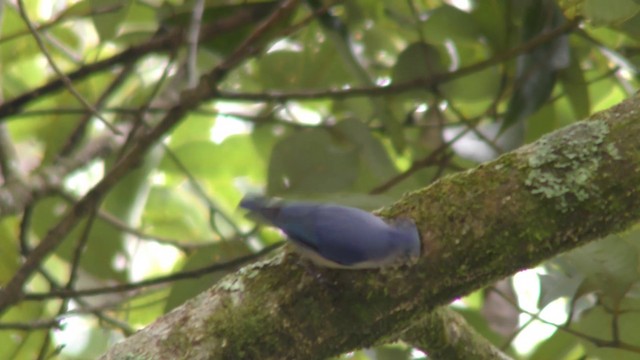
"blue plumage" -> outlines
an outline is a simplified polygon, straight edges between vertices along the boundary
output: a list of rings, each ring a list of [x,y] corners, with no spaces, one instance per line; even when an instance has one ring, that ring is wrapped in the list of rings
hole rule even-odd
[[[284,231],[295,246],[296,250],[319,265],[337,268],[375,268],[406,263],[416,259],[420,256],[420,239],[414,223],[408,219],[394,223],[387,223],[380,218],[360,209],[343,206],[308,202],[286,202],[259,196],[247,196],[240,202],[240,207],[247,209],[252,215],[270,223]]]

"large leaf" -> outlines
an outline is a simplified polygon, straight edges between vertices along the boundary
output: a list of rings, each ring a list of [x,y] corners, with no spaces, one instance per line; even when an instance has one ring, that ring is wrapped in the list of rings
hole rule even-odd
[[[142,210],[147,198],[150,186],[149,175],[155,169],[161,158],[162,150],[158,148],[149,154],[141,165],[125,177],[108,193],[103,202],[102,210],[117,218],[120,222],[134,228],[138,225]],[[126,257],[125,246],[129,233],[100,219],[94,222],[88,235],[88,239],[80,264],[81,268],[96,277],[104,279],[111,278],[118,278],[125,279],[125,269],[119,269],[113,266],[117,258]],[[57,249],[56,254],[67,260],[72,260],[78,242],[82,235],[82,229],[86,223],[82,223],[74,234]]]
[[[393,69],[393,83],[400,83],[422,79],[426,80],[434,75],[444,73],[447,68],[445,61],[441,55],[439,50],[434,46],[424,42],[416,42],[408,46],[398,57]]]
[[[502,128],[503,130],[518,122],[522,121],[535,112],[546,102],[551,94],[556,81],[556,74],[558,70],[565,68],[569,65],[569,44],[566,35],[561,35],[555,39],[534,49],[530,52],[518,57],[515,83],[517,87],[514,91],[509,103]],[[524,20],[522,40],[525,42],[548,31],[557,27],[565,21],[562,14],[553,1],[547,0],[543,1],[533,1],[526,11],[526,15]]]
[[[0,332],[0,359],[24,360],[28,360],[37,358],[47,332],[45,331],[12,331],[4,330]],[[35,321],[47,315],[41,303],[28,302],[11,308],[0,316],[0,322],[4,323],[17,322],[24,322]],[[50,350],[50,345],[46,347]]]
[[[94,17],[93,21],[96,30],[102,42],[103,41],[108,41],[117,36],[122,23],[125,19],[128,10],[128,6],[132,5],[132,2],[123,0],[89,0],[94,11],[99,12],[103,11],[106,6],[117,10]]]
[[[200,269],[217,263],[221,264],[242,256],[252,253],[245,242],[239,241],[232,241],[230,242],[219,242],[199,249],[188,257],[180,270],[183,271]],[[210,287],[217,282],[227,273],[237,270],[233,267],[229,267],[213,273],[203,274],[199,277],[187,280],[177,282],[172,286],[164,309],[165,313]]]
[[[633,0],[618,0],[614,1],[602,0],[585,0],[583,11],[583,15],[597,25],[603,25],[620,24],[637,14],[640,10],[640,4],[639,4]]]
[[[353,79],[352,75],[347,71],[333,45],[326,39],[319,41],[313,39],[317,34],[312,31],[307,31],[299,38],[305,45],[302,49],[297,46],[272,51],[261,57],[258,63],[259,69],[258,80],[264,89],[283,90],[295,90],[343,86]]]
[[[579,61],[574,54],[572,54],[569,66],[565,69],[559,71],[559,79],[570,102],[576,119],[585,119],[590,113],[591,107],[587,84],[582,70]]]
[[[235,135],[227,137],[221,144],[216,144],[210,141],[194,141],[188,142],[176,147],[173,151],[175,155],[189,172],[196,177],[201,177],[210,179],[231,176],[251,176],[260,174],[263,170],[263,164],[258,158],[253,145],[251,139],[248,135]],[[177,174],[183,174],[182,170],[170,157],[165,157],[162,162],[161,167],[162,170]]]
[[[16,232],[17,228],[16,219],[12,218],[7,218],[0,221],[0,287],[9,281],[11,277],[19,267],[20,263],[20,257],[16,240],[19,236]]]
[[[249,20],[238,22],[238,26],[220,31],[211,39],[201,44],[205,48],[219,54],[226,55],[236,49],[252,32],[257,24],[272,13],[277,7],[279,3],[275,1],[269,1],[245,2],[241,4],[225,4],[215,0],[206,0],[202,17],[202,24],[210,24],[222,21],[240,14],[250,15]],[[192,20],[195,2],[194,0],[181,1],[177,6],[169,2],[164,2],[158,13],[162,24],[184,28],[188,27]],[[288,16],[283,16],[280,22],[261,35],[259,44],[265,44],[272,40],[275,35],[279,35],[289,24],[292,12],[289,12]]]
[[[391,160],[388,153],[382,145],[379,140],[373,137],[369,128],[361,122],[356,120],[347,120],[339,123],[335,128],[338,133],[356,147],[358,158],[358,178],[353,190],[366,192],[397,174],[397,170]]]
[[[323,129],[314,129],[293,134],[277,143],[273,150],[269,164],[267,192],[273,195],[292,193],[322,193],[343,191],[351,187],[357,179],[358,173],[358,156],[356,148],[353,144],[339,142]]]
[[[573,335],[561,330],[557,330],[551,337],[545,340],[529,355],[528,359],[531,360],[565,359],[575,358],[576,352],[580,353],[580,345],[577,338]],[[567,357],[571,355],[575,357]]]
[[[586,288],[582,291],[591,291],[596,292],[602,302],[612,307],[616,307],[629,291],[634,284],[640,280],[639,260],[640,238],[637,231],[623,236],[614,235],[575,250],[562,258],[584,278]]]
[[[486,112],[493,104],[500,91],[501,76],[497,66],[492,66],[448,82],[439,86],[440,91],[446,98],[449,101],[456,105],[456,109],[464,115],[470,118]],[[482,61],[491,56],[490,49],[484,44],[478,41],[460,40],[455,42],[454,50],[459,60],[455,71],[462,67],[469,66]]]
[[[499,52],[505,49],[509,45],[506,40],[508,38],[507,27],[511,17],[506,15],[508,14],[507,7],[509,6],[507,2],[500,0],[484,0],[477,2],[471,12],[471,15],[474,19],[475,26],[479,29],[479,33],[488,39],[488,44],[495,52]]]
[[[572,329],[581,333],[604,341],[608,341],[612,340],[615,330],[619,335],[619,340],[629,344],[636,344],[640,343],[640,332],[637,331],[637,327],[640,320],[640,315],[636,310],[640,304],[636,301],[629,304],[629,308],[634,310],[619,315],[619,319],[614,324],[611,311],[600,306],[594,308],[582,316],[580,320],[572,325]],[[629,351],[615,346],[605,347],[601,347],[597,346],[591,342],[578,336],[577,340],[581,342],[585,348],[588,356],[599,359],[634,360],[639,358],[637,352]]]
[[[170,187],[154,186],[151,190],[145,207],[143,228],[146,233],[185,242],[203,241],[211,238],[208,216],[208,210],[205,205],[203,200],[198,198],[198,196],[183,188],[174,186]]]
[[[446,4],[426,13],[427,20],[422,23],[422,30],[426,40],[432,43],[442,43],[446,40],[452,40],[456,42],[461,40],[466,41],[481,38],[480,28],[476,22],[476,18],[472,15],[453,6]]]

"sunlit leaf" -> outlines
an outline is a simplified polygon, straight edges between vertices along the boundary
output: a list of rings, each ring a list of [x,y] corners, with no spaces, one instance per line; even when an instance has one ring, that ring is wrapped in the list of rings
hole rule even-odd
[[[10,277],[18,268],[20,264],[19,262],[20,256],[18,252],[18,248],[16,241],[18,234],[16,234],[15,219],[8,218],[0,221],[0,284],[6,284]]]
[[[96,29],[102,41],[107,41],[117,36],[121,25],[125,18],[128,8],[133,3],[122,0],[90,0],[92,9],[96,11],[101,11],[106,6],[117,10],[109,13],[94,17],[93,21]]]
[[[549,338],[540,344],[528,358],[528,359],[533,360],[562,359],[569,359],[583,352],[576,337],[562,330],[556,330],[556,332]],[[575,355],[572,357],[569,355]]]

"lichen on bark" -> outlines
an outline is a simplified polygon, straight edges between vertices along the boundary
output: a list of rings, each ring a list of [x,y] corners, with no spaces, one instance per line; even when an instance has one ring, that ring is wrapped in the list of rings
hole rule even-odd
[[[606,156],[619,160],[620,156],[614,144],[610,143],[605,144],[605,139],[610,131],[609,126],[605,121],[597,119],[571,125],[561,132],[552,134],[541,138],[533,149],[533,153],[529,154],[528,163],[530,168],[525,183],[530,188],[532,193],[546,198],[555,200],[555,209],[565,212],[570,211],[575,201],[582,202],[587,200],[592,196],[596,196],[600,193],[593,181],[603,162],[601,157]]]

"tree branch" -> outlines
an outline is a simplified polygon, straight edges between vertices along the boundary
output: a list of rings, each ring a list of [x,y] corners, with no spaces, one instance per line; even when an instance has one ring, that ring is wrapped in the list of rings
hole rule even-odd
[[[469,171],[447,177],[424,189],[409,194],[380,214],[391,218],[409,216],[415,220],[422,236],[423,255],[418,265],[389,271],[348,271],[317,269],[321,278],[310,276],[296,255],[280,256],[244,268],[114,347],[101,358],[114,359],[142,354],[157,359],[181,358],[199,352],[211,358],[251,358],[274,359],[324,358],[367,346],[405,331],[415,323],[416,317],[504,277],[608,234],[625,229],[640,220],[640,98],[634,97],[615,107],[553,133],[532,144]]]
[[[99,72],[107,70],[117,65],[123,65],[132,63],[149,54],[161,52],[173,51],[184,43],[184,29],[177,27],[168,32],[158,34],[142,44],[131,47],[113,56],[84,66],[65,75],[70,81],[77,81]],[[262,8],[252,8],[248,10],[244,10],[213,23],[204,25],[200,37],[200,42],[210,40],[222,35],[231,30],[255,21],[264,16]],[[61,77],[39,87],[0,104],[0,122],[5,121],[10,116],[20,112],[30,102],[64,88],[65,83]]]
[[[50,229],[38,245],[29,255],[17,271],[0,291],[0,314],[23,297],[23,287],[25,283],[50,252],[54,250],[77,225],[128,172],[142,161],[148,150],[181,120],[188,111],[195,108],[204,101],[214,98],[217,93],[217,86],[231,69],[253,53],[254,45],[274,24],[295,7],[297,0],[287,0],[282,2],[278,8],[261,23],[257,25],[255,29],[244,42],[237,47],[235,51],[209,73],[202,77],[196,88],[187,90],[182,92],[178,101],[166,114],[155,127],[140,136],[130,149],[91,190],[70,209],[54,227]]]
[[[442,307],[430,312],[423,321],[409,329],[402,337],[403,340],[427,353],[430,359],[437,360],[462,360],[469,359],[484,360],[507,360],[511,359],[471,327],[462,316],[450,308]]]
[[[110,134],[107,134],[91,141],[81,150],[77,154],[62,158],[56,163],[46,167],[27,179],[21,181],[17,179],[13,181],[9,181],[0,187],[0,218],[17,213],[25,208],[25,206],[35,199],[53,192],[61,187],[66,175],[84,166],[89,162],[97,158],[109,155],[120,143],[118,139]]]
[[[223,100],[248,101],[281,102],[295,100],[340,99],[355,97],[378,97],[397,94],[418,89],[428,89],[478,72],[487,68],[501,64],[520,55],[525,54],[555,39],[559,36],[575,29],[580,24],[580,19],[576,19],[564,23],[560,26],[527,42],[488,59],[458,69],[454,71],[435,75],[429,78],[419,78],[414,80],[382,86],[354,86],[343,89],[304,90],[287,92],[277,91],[268,91],[257,93],[249,93],[229,91],[220,91],[218,97]]]

